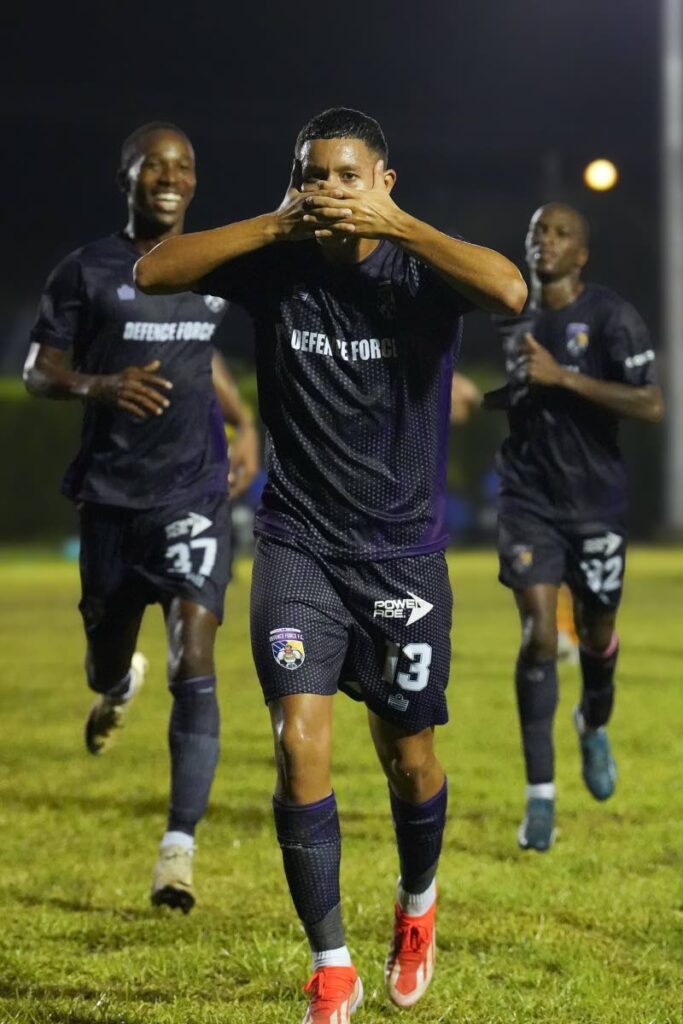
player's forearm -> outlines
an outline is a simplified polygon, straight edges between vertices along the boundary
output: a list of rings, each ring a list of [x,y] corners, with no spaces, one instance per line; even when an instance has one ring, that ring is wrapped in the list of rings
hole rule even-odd
[[[518,314],[522,309],[527,299],[527,287],[517,267],[505,257],[493,250],[455,239],[405,213],[400,215],[394,240],[406,250],[428,263],[456,290],[478,307],[486,311],[495,313]]]
[[[34,343],[31,348],[23,370],[23,381],[30,394],[36,397],[42,397],[54,399],[72,399],[76,398],[85,399],[89,398],[93,389],[94,376],[80,373],[45,361],[36,355],[39,346]]]
[[[612,412],[621,417],[638,419],[653,423],[660,422],[664,414],[664,404],[660,389],[653,385],[637,387],[617,382],[604,381],[567,370],[563,370],[560,381],[560,386]]]
[[[149,294],[168,294],[192,289],[199,281],[225,263],[270,244],[278,239],[277,221],[274,215],[266,214],[258,217],[211,230],[170,237],[159,244],[136,263],[134,271],[136,285],[143,292]]]

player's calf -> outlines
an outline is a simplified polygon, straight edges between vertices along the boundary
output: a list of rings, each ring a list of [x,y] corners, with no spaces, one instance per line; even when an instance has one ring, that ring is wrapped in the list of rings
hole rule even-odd
[[[393,935],[385,965],[385,983],[388,996],[395,1005],[405,1008],[412,1006],[423,996],[432,979],[436,956],[435,929],[436,899],[436,872],[441,851],[447,808],[447,785],[445,779],[440,789],[431,799],[418,804],[410,804],[400,799],[390,790],[391,806],[396,834],[401,872],[394,914]]]
[[[163,904],[189,912],[195,901],[192,873],[195,828],[206,811],[219,753],[219,732],[220,722],[216,691],[216,680],[213,675],[170,683],[170,689],[174,697],[169,728],[169,744],[171,759],[171,795],[167,830],[162,840],[153,880],[151,899],[154,905]]]

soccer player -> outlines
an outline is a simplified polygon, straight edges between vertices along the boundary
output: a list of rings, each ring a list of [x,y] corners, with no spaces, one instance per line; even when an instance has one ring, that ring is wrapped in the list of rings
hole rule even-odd
[[[626,547],[626,491],[624,467],[618,445],[618,421],[624,416],[655,423],[663,417],[663,397],[655,382],[654,356],[647,328],[635,309],[610,289],[582,281],[582,271],[588,259],[588,225],[581,214],[565,204],[551,203],[535,211],[527,231],[526,252],[531,281],[530,303],[522,317],[501,322],[510,381],[506,387],[486,397],[489,407],[507,407],[510,432],[498,458],[502,481],[499,512],[500,581],[513,590],[521,620],[522,636],[515,678],[527,779],[526,812],[517,836],[521,848],[547,851],[554,840],[555,803],[553,721],[558,699],[556,609],[560,585],[566,580],[572,592],[580,646],[582,696],[574,714],[585,784],[595,799],[606,800],[613,793],[617,773],[605,727],[612,712],[618,645],[615,623],[622,590]]]
[[[366,703],[373,742],[388,780],[400,865],[394,934],[385,973],[390,999],[408,1007],[421,997],[431,979],[434,961],[435,877],[446,813],[446,780],[434,751],[434,726],[448,720],[444,690],[448,679],[451,597],[443,549],[448,539],[444,520],[446,449],[452,369],[464,312],[472,307],[516,312],[526,299],[526,288],[517,269],[498,253],[449,237],[401,210],[390,197],[397,176],[388,166],[387,145],[380,125],[368,115],[346,108],[333,108],[311,119],[298,134],[290,189],[277,211],[210,231],[167,240],[140,260],[136,272],[137,285],[151,294],[196,289],[240,302],[254,318],[259,401],[268,436],[266,485],[257,519],[258,540],[253,575],[251,622],[253,655],[272,720],[277,766],[274,817],[289,888],[312,949],[314,974],[308,983],[307,1024],[343,1024],[362,1000],[362,987],[345,942],[339,893],[340,829],[330,772],[333,697],[338,687]]]
[[[86,746],[91,753],[100,754],[123,719],[129,703],[143,681],[147,660],[134,650],[144,610],[149,603],[161,602],[167,627],[169,688],[173,696],[169,733],[171,761],[170,811],[153,880],[152,901],[189,911],[193,905],[192,860],[195,827],[205,811],[218,756],[219,716],[213,655],[215,632],[222,619],[229,560],[227,492],[228,465],[222,415],[212,382],[212,338],[227,305],[221,297],[186,294],[169,299],[149,298],[134,287],[133,268],[137,259],[161,239],[180,234],[196,185],[194,151],[185,133],[168,123],[151,123],[133,132],[122,145],[119,181],[129,209],[125,230],[87,245],[68,256],[51,274],[42,296],[24,374],[29,392],[42,397],[83,400],[84,416],[80,450],[64,477],[64,493],[77,503],[80,515],[82,600],[80,604],[87,640],[86,671],[89,685],[99,696],[86,721]],[[256,470],[257,440],[251,420],[219,358],[213,362],[222,408],[241,431],[232,471],[238,485],[247,487]],[[65,357],[72,350],[72,367]]]

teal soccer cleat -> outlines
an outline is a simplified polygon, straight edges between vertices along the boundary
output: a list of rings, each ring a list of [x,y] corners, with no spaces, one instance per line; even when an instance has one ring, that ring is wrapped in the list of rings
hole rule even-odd
[[[593,730],[587,729],[580,708],[576,707],[573,715],[574,723],[578,736],[582,762],[582,774],[586,786],[595,799],[603,801],[609,798],[614,792],[617,776],[617,771],[606,730],[603,726]]]
[[[556,831],[554,826],[555,808],[555,800],[533,797],[528,799],[526,807],[526,813],[518,831],[518,845],[525,850],[535,850],[539,852],[546,852],[552,845],[555,839]]]

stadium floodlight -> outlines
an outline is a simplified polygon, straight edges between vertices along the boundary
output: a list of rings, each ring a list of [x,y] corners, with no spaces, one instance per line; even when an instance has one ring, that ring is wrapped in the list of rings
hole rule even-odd
[[[599,158],[590,162],[584,170],[583,178],[585,185],[595,191],[606,191],[612,189],[617,183],[619,179],[619,173],[617,167],[611,160],[604,158]]]
[[[667,393],[666,520],[668,528],[678,534],[683,534],[683,0],[662,0],[661,24],[662,80],[662,129],[661,152],[662,194],[661,206],[662,266]]]

